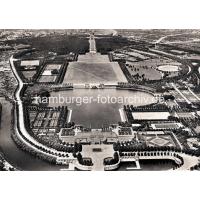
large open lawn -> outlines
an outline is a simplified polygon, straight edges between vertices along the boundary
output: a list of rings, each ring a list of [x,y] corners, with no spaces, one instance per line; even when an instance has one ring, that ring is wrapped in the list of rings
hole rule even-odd
[[[108,83],[112,83],[116,84],[118,82],[127,82],[127,80],[117,62],[108,62],[104,63],[96,62],[98,63],[84,62],[71,62],[68,67],[67,73],[66,74],[64,78],[64,82],[67,83],[81,84],[90,83],[104,83],[104,84]]]

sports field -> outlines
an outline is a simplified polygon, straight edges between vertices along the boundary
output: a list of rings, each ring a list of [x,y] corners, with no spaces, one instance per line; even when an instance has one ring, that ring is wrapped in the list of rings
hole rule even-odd
[[[64,78],[64,83],[68,83],[70,82],[76,84],[96,83],[97,84],[101,83],[106,84],[115,84],[118,82],[127,82],[127,80],[120,67],[118,63],[116,62],[107,62],[103,63],[97,62],[70,62],[67,71]]]

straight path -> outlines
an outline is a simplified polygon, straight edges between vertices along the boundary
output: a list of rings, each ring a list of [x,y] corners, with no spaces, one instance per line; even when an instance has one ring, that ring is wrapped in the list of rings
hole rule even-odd
[[[178,89],[174,83],[171,83],[171,86],[181,95],[184,100],[185,98],[185,100],[188,104],[192,104],[191,101],[189,101],[187,97],[185,97],[183,93]]]
[[[188,88],[189,92],[199,101],[200,101],[200,99],[190,88],[189,86]]]
[[[96,53],[97,52],[96,49],[96,43],[94,37],[94,35],[90,34],[89,44],[90,46],[89,45],[90,53]]]

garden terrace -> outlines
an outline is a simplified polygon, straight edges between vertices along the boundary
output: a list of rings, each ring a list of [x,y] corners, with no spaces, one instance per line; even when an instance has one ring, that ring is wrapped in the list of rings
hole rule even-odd
[[[159,147],[159,148],[163,147],[167,147],[181,148],[179,144],[178,145],[177,140],[174,135],[170,132],[160,134],[160,130],[159,132],[153,131],[141,131],[136,133],[137,136],[130,141],[119,141],[119,142],[112,144],[115,146],[113,146],[115,151],[119,150],[120,151],[128,151],[132,149],[133,150],[149,149],[149,147],[153,147],[151,149],[155,147]]]
[[[58,152],[52,151],[52,149],[49,149],[41,145],[43,143],[35,143],[28,139],[19,131],[20,132],[14,133],[13,131],[12,137],[15,142],[21,149],[29,152],[35,156],[53,163],[57,162],[56,161],[56,157],[69,157],[69,155],[62,151]],[[28,133],[32,134],[31,129],[28,128],[28,124],[27,116],[29,116],[25,114],[25,122],[27,122],[27,123],[25,123],[27,127],[30,132]],[[18,107],[16,107],[16,111],[17,113],[19,112]],[[16,134],[19,134],[21,138],[18,138],[20,137]],[[31,144],[29,145],[25,144],[27,143]],[[22,143],[22,139],[24,140]],[[35,136],[33,135],[32,135],[33,137]],[[25,113],[25,111],[23,112]]]
[[[35,137],[38,141],[47,146],[55,149],[59,151],[65,152],[69,153],[78,152],[82,150],[81,144],[69,144],[63,141],[58,137],[60,136],[54,135],[52,136],[37,136]]]
[[[43,59],[33,60],[27,59],[29,60],[18,60],[14,62],[15,65],[19,75],[23,81],[24,82],[28,82],[32,83],[32,82],[36,81],[38,74],[39,74],[42,67],[44,61]]]
[[[144,141],[142,137],[139,142],[138,140],[135,139],[137,138],[132,138],[132,140],[130,141],[121,141],[121,142],[119,141],[115,143],[113,143],[113,149],[116,151],[122,152],[125,151],[132,151],[141,149],[145,149],[147,145],[146,144],[145,139]]]
[[[61,131],[60,135],[61,139],[62,137],[71,136],[75,136],[75,132],[73,128],[62,128]]]
[[[51,133],[53,134],[48,134],[51,132],[47,131],[46,135],[44,131],[42,134],[38,134],[33,131],[32,129],[28,128],[26,129],[30,132],[28,133],[39,142],[44,145],[50,148],[52,148],[58,151],[59,153],[55,155],[57,155],[61,157],[65,157],[65,153],[64,155],[63,152],[71,153],[81,151],[82,148],[80,144],[76,143],[72,144],[69,144],[63,141],[59,138],[58,134],[55,134],[55,132]],[[15,138],[19,144],[21,146],[20,141],[17,140],[17,138]],[[29,149],[28,146],[27,148]],[[67,157],[69,157],[68,155]]]
[[[118,132],[119,135],[132,135],[132,131],[130,127],[120,127],[119,131]]]
[[[27,110],[25,112],[27,117],[28,117],[27,121],[28,120],[27,124],[31,124],[30,125],[29,129],[33,129],[32,130],[35,134],[42,135],[46,135],[50,134],[51,135],[56,133],[60,131],[60,128],[64,128],[67,124],[66,123],[68,115],[68,108],[63,106],[61,107],[54,108],[50,107],[28,107],[30,106],[24,108]]]
[[[159,151],[163,151],[164,154],[167,151],[175,151],[175,150],[179,151],[180,149],[179,147],[175,146],[174,143],[172,143],[173,145],[167,146],[169,145],[147,145],[147,144],[143,137],[143,141],[137,142],[137,143],[133,141],[118,142],[113,144],[113,147],[115,151],[124,152],[142,152],[140,151],[148,152],[153,151],[155,152]]]
[[[40,73],[37,79],[37,82],[40,83],[57,84],[62,83],[67,69],[68,63],[69,62],[63,61],[56,60],[52,61],[46,61],[43,67],[41,68]]]
[[[141,136],[145,138],[144,139],[146,142],[147,146],[156,146],[158,147],[163,146],[176,147],[176,145],[174,141],[175,140],[173,136],[171,134],[167,135],[169,134],[156,135],[158,134],[147,134],[149,135],[145,135]]]
[[[61,127],[64,127],[66,123],[66,119],[67,113],[68,112],[67,107],[62,106],[64,107],[53,108],[49,107],[35,107],[25,108],[26,111],[24,111],[25,115],[26,127],[29,132],[29,134],[42,144],[61,152],[60,154],[58,155],[62,156],[65,154],[61,153],[64,152],[72,153],[76,150],[77,151],[80,150],[79,146],[77,150],[76,146],[69,144],[66,143],[59,138],[58,133]],[[36,121],[37,122],[37,126],[35,126]],[[30,113],[29,115],[27,114]],[[55,123],[56,120],[56,125]],[[39,127],[38,125],[39,122]]]

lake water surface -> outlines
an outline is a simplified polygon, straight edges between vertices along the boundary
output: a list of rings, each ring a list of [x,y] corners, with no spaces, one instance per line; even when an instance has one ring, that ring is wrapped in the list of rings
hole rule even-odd
[[[123,107],[123,105],[132,105],[137,106],[155,103],[156,99],[151,94],[144,92],[127,90],[107,89],[75,89],[75,90],[52,92],[51,95],[53,97],[64,97],[67,101],[61,104],[54,102],[49,104],[51,106],[66,105],[72,110],[72,116],[71,120],[77,124],[81,124],[87,127],[97,128],[101,128],[103,126],[107,126],[111,124],[117,123],[121,120],[120,116],[119,109]],[[73,102],[71,97],[73,97]]]

